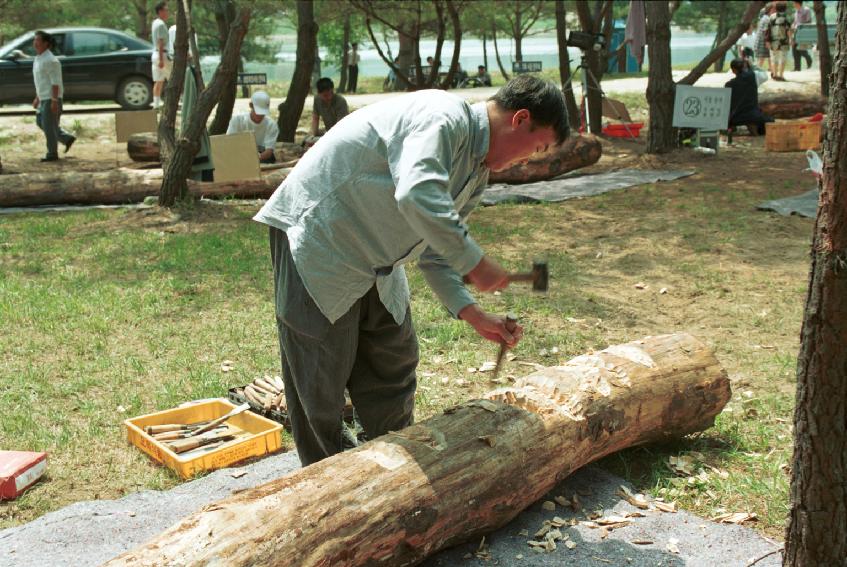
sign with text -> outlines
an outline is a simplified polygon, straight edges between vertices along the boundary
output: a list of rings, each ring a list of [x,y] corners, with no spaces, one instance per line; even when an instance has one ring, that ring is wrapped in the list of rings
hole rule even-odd
[[[237,84],[240,85],[267,85],[267,77],[266,73],[238,73]]]
[[[513,73],[522,74],[522,73],[539,72],[542,70],[542,61],[516,61],[512,63],[512,69]]]
[[[677,85],[675,94],[673,120],[672,124],[674,127],[695,128],[710,130],[721,130],[727,128],[730,111],[731,89],[727,88],[712,88]]]

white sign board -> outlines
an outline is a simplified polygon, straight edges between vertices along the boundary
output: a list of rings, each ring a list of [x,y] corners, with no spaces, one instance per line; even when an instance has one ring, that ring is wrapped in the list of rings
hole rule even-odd
[[[674,127],[693,128],[708,130],[719,130],[727,128],[730,111],[731,89],[727,88],[709,88],[684,85],[677,85],[676,89],[672,124]]]

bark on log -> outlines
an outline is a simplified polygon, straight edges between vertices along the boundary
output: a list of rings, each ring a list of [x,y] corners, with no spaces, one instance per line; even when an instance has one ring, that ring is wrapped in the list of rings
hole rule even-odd
[[[132,135],[127,143],[127,151],[130,158],[136,162],[156,162],[160,161],[159,147],[157,137],[155,133],[142,133]],[[305,149],[299,144],[284,142],[277,142],[275,149],[275,155],[277,162],[286,162],[300,157],[305,153]]]
[[[471,539],[504,525],[576,469],[607,454],[638,444],[688,434],[709,427],[731,396],[729,380],[710,350],[688,334],[652,337],[575,358],[562,367],[545,368],[518,381],[515,386],[490,392],[483,400],[470,401],[430,419],[206,507],[139,548],[110,561],[106,566],[250,565],[314,567],[374,565],[413,565],[440,549]]]
[[[763,112],[777,119],[796,119],[811,116],[817,113],[826,113],[827,99],[818,95],[808,95],[779,93],[774,95],[763,95],[759,100],[759,105]]]
[[[136,162],[159,162],[160,158],[158,140],[156,133],[139,133],[131,135],[127,143],[127,152],[130,158]]]
[[[522,184],[549,179],[573,170],[592,165],[600,159],[602,152],[600,141],[594,135],[580,135],[570,137],[562,144],[538,160],[531,161],[524,165],[518,165],[501,172],[491,172],[489,179],[490,183]]]
[[[0,207],[31,206],[66,204],[88,205],[93,204],[119,204],[141,202],[147,196],[159,194],[162,181],[162,170],[134,170],[124,168],[107,172],[74,172],[7,175],[3,177],[3,184],[0,190]],[[233,196],[243,198],[268,198],[291,170],[286,168],[269,172],[260,180],[206,183],[189,180],[189,191],[192,196],[211,198]]]

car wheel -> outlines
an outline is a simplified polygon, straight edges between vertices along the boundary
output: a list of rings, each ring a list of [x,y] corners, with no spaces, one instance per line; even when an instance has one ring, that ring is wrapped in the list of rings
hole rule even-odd
[[[117,91],[117,102],[124,108],[134,110],[146,108],[151,104],[152,98],[152,84],[149,79],[142,76],[133,76],[125,79],[120,83]]]

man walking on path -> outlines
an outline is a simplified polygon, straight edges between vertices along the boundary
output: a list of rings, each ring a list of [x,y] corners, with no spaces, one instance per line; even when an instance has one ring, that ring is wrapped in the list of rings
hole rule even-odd
[[[63,87],[61,63],[51,51],[54,46],[53,37],[48,33],[40,30],[35,32],[33,43],[34,48],[37,54],[33,63],[33,75],[36,93],[32,106],[37,109],[36,123],[46,136],[47,150],[46,156],[40,160],[45,163],[59,160],[57,145],[60,140],[65,145],[65,154],[71,147],[77,138],[60,128],[60,119],[62,108]]]
[[[766,45],[770,51],[772,78],[778,81],[785,81],[784,74],[784,70],[786,63],[787,54],[791,43],[791,21],[786,12],[786,2],[775,2],[775,10],[770,16],[767,31],[767,37]]]
[[[357,50],[358,48],[358,43],[353,43],[351,52],[349,55],[347,92],[355,94],[357,88],[358,68],[360,57]]]
[[[168,15],[168,8],[166,2],[159,2],[155,7],[157,18],[152,22],[151,35],[153,46],[152,60],[152,75],[154,83],[153,90],[153,108],[159,108],[163,105],[161,99],[164,82],[169,79],[172,68],[172,64],[168,50],[169,40],[169,35],[167,23]]]
[[[505,317],[487,313],[475,301],[463,282],[463,277],[481,291],[494,291],[508,286],[508,273],[483,251],[470,235],[466,218],[481,199],[490,171],[502,171],[562,142],[568,136],[568,120],[562,93],[555,85],[528,74],[514,78],[490,100],[472,105],[459,97],[440,90],[419,91],[375,103],[353,113],[330,130],[302,158],[254,219],[270,226],[270,243],[275,282],[275,302],[287,406],[300,461],[305,466],[342,451],[342,412],[347,388],[367,437],[372,438],[412,424],[419,347],[412,322],[404,264],[414,260],[432,289],[452,315],[466,321],[483,338],[512,347],[522,338],[522,328]]]
[[[807,68],[812,68],[812,58],[808,50],[810,46],[805,44],[798,45],[796,41],[796,31],[799,24],[812,24],[812,14],[810,8],[803,5],[803,0],[793,2],[795,10],[794,16],[794,20],[791,27],[792,32],[791,37],[792,52],[794,61],[794,71],[802,71],[802,59],[806,59]]]

